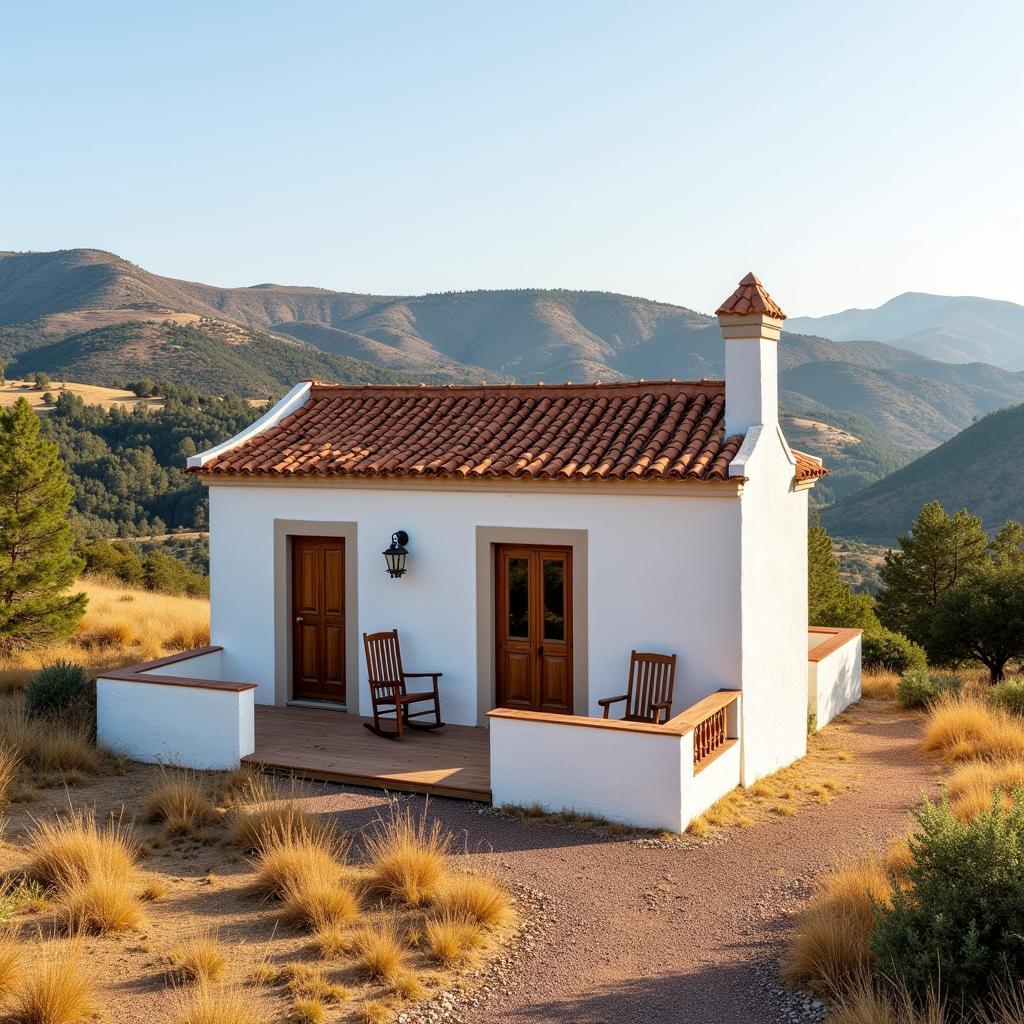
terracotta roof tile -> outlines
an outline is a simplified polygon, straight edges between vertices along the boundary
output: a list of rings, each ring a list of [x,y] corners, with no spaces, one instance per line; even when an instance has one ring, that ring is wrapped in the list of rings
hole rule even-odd
[[[303,476],[570,479],[603,480],[652,479],[725,480],[743,437],[724,433],[724,385],[721,381],[627,383],[623,384],[497,385],[430,387],[313,385],[304,405],[276,425],[210,460],[198,472],[263,476]]]
[[[795,449],[791,449],[796,461],[796,470],[795,477],[798,481],[823,477],[830,474],[829,470],[824,467],[821,460]]]
[[[752,273],[748,273],[740,282],[738,288],[716,311],[716,315],[730,314],[741,315],[763,314],[778,320],[786,320],[786,315],[770,296],[758,278]]]

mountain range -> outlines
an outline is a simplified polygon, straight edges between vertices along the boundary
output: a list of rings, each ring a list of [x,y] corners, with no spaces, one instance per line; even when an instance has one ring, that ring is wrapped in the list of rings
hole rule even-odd
[[[431,382],[596,380],[721,377],[724,350],[716,318],[684,307],[606,292],[527,289],[404,296],[370,295],[272,284],[223,288],[155,275],[111,253],[89,248],[38,253],[0,253],[0,354],[11,376],[44,371],[54,378],[106,384],[143,378],[193,385],[207,392],[234,392],[254,397],[277,394],[302,377],[317,377],[343,382],[421,380]],[[780,344],[780,392],[792,444],[826,455],[835,474],[816,489],[820,500],[838,500],[944,442],[986,412],[1024,401],[1024,374],[984,363],[949,363],[875,340],[836,341],[788,330]]]
[[[828,316],[792,318],[786,323],[790,330],[817,335],[837,341],[877,340],[935,359],[956,363],[985,362],[1010,370],[1024,370],[1024,307],[1011,302],[968,296],[948,296],[908,292],[897,296],[875,309],[848,309]]]

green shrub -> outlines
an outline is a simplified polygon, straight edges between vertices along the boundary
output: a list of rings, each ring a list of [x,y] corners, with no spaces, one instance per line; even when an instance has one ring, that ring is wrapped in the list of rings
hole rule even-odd
[[[1016,679],[1002,682],[992,687],[990,696],[994,703],[1012,713],[1024,715],[1024,679]]]
[[[883,628],[865,631],[862,638],[862,665],[866,668],[877,668],[899,673],[903,673],[916,669],[927,669],[925,650],[902,634]]]
[[[875,906],[876,922],[871,944],[883,972],[904,982],[912,994],[922,997],[939,987],[953,1002],[986,996],[994,987],[1017,980],[1024,971],[1024,795],[1017,793],[1016,806],[1007,810],[996,797],[991,809],[962,822],[951,813],[945,800],[937,805],[927,801],[914,815],[921,829],[909,839],[913,860],[907,871],[906,887],[894,881],[888,904]]]
[[[944,693],[958,693],[962,685],[961,679],[954,675],[935,676],[929,674],[926,670],[917,668],[903,673],[896,689],[896,698],[899,704],[906,708],[924,708]]]
[[[69,711],[84,701],[89,693],[88,681],[83,667],[59,659],[53,664],[45,667],[36,674],[27,685],[25,696],[25,706],[29,715],[36,716],[47,714],[61,714]]]

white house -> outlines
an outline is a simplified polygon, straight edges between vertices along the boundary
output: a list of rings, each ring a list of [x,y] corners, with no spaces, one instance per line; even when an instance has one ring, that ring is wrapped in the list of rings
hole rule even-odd
[[[819,460],[790,450],[778,423],[777,346],[784,314],[752,274],[718,310],[725,346],[725,381],[445,386],[340,386],[304,381],[244,432],[187,463],[210,487],[211,649],[110,675],[100,682],[100,738],[139,757],[222,767],[260,747],[263,728],[278,749],[292,735],[296,748],[336,743],[335,760],[274,762],[328,777],[402,780],[378,764],[423,748],[432,763],[479,739],[494,801],[567,807],[654,827],[680,828],[724,792],[787,765],[805,753],[809,695],[806,542],[809,490],[826,471]],[[406,669],[439,671],[444,730],[388,743],[344,723],[372,713],[361,634],[398,628]],[[670,721],[664,724],[602,720],[599,699],[624,692],[631,650],[678,656]],[[392,577],[382,554],[397,539],[407,551],[404,575]],[[844,675],[846,701],[859,694],[859,658],[856,686]],[[834,710],[838,701],[815,690],[815,700]]]

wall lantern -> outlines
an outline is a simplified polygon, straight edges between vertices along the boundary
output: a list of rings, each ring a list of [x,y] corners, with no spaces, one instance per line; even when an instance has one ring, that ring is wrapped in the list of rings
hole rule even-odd
[[[392,541],[390,547],[383,552],[386,561],[388,574],[393,578],[400,578],[406,573],[405,565],[408,552],[405,546],[409,540],[409,536],[404,530],[399,530],[392,535]]]

